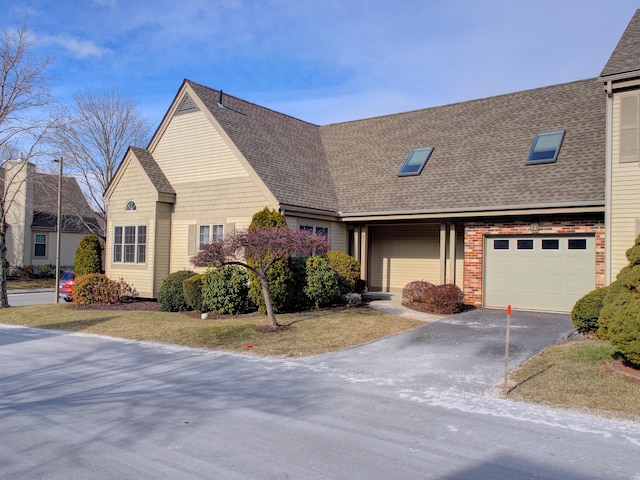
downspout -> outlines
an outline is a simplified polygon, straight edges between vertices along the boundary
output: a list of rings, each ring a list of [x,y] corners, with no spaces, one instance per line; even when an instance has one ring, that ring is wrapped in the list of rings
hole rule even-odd
[[[612,81],[608,80],[605,88],[606,96],[606,129],[605,152],[605,160],[606,164],[605,173],[605,285],[611,284],[611,245],[612,223],[611,217],[612,211],[612,164],[613,158],[612,147],[613,125],[613,100]]]

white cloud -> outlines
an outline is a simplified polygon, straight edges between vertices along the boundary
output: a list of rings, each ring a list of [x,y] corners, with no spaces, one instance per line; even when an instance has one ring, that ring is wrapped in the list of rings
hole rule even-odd
[[[88,40],[81,40],[73,37],[67,34],[61,34],[59,35],[46,37],[41,40],[42,42],[61,46],[78,58],[98,57],[98,58],[112,53],[111,49],[100,47],[93,42]]]

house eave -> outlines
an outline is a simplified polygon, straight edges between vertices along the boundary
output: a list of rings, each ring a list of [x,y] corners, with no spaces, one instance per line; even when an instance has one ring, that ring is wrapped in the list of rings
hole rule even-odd
[[[448,218],[473,218],[530,215],[547,215],[585,213],[603,213],[605,209],[604,201],[591,201],[587,202],[572,202],[553,204],[542,204],[484,207],[471,207],[455,209],[434,209],[402,211],[341,212],[341,219],[346,222],[365,222],[372,221],[441,219]]]

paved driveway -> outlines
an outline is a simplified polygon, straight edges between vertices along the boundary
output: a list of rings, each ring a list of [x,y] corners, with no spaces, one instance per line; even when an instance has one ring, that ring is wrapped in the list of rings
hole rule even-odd
[[[504,375],[505,344],[507,316],[505,311],[479,308],[441,319],[408,332],[340,352],[304,360],[303,364],[355,381],[372,383],[410,390],[430,389],[434,391],[451,390],[470,393],[490,393],[496,384]],[[511,370],[547,346],[554,344],[574,331],[570,315],[517,311],[513,311],[511,321],[509,366]]]

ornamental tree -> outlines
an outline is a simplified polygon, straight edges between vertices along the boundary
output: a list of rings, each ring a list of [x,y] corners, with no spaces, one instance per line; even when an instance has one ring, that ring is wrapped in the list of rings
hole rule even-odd
[[[267,315],[274,329],[279,326],[273,310],[268,281],[268,272],[276,261],[294,256],[306,256],[316,253],[323,253],[329,250],[329,244],[323,236],[307,231],[302,231],[287,227],[254,227],[247,230],[238,231],[226,236],[221,240],[205,245],[192,259],[193,264],[200,267],[207,266],[240,265],[255,273],[260,282]]]

